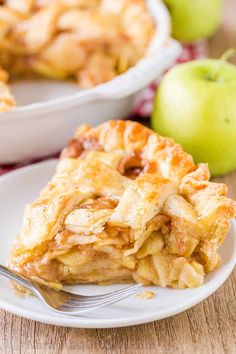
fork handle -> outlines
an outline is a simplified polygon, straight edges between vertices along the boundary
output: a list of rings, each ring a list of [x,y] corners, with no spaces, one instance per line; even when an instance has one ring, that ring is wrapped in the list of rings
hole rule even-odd
[[[25,287],[35,293],[35,289],[36,290],[33,285],[29,279],[22,275],[21,275],[15,271],[11,270],[8,268],[0,264],[0,275],[1,275],[15,282],[24,287]]]

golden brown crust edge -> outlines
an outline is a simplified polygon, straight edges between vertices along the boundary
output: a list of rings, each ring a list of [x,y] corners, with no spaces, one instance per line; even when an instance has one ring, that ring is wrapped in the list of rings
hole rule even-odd
[[[200,216],[204,216],[223,211],[225,217],[232,218],[236,216],[236,202],[226,197],[228,189],[226,185],[222,183],[209,182],[210,174],[207,164],[203,164],[195,165],[192,156],[185,152],[182,147],[170,138],[161,136],[150,129],[137,122],[128,120],[110,120],[94,128],[86,124],[81,126],[77,129],[73,139],[68,144],[66,148],[62,151],[61,158],[68,157],[76,158],[85,151],[91,149],[109,151],[118,149],[123,150],[127,154],[139,154],[144,161],[151,165],[155,172],[159,171],[162,176],[175,182],[180,186],[180,192],[193,204]]]
[[[183,177],[188,173],[194,171],[196,167],[191,156],[183,151],[182,147],[170,138],[163,137],[157,134],[150,129],[137,122],[126,120],[111,120],[95,128],[88,125],[83,125],[77,129],[73,139],[69,142],[66,148],[62,151],[61,158],[68,157],[76,158],[84,151],[88,149],[109,151],[116,150],[123,150],[127,155],[138,154],[148,162],[153,162],[155,170],[159,169],[162,176],[173,180],[179,184]]]
[[[74,163],[76,158],[90,150],[102,150],[106,151],[119,150],[123,151],[128,155],[140,155],[145,164],[150,168],[149,172],[160,173],[160,175],[173,181],[179,186],[179,193],[185,197],[192,205],[196,211],[199,217],[212,224],[212,228],[211,233],[214,234],[214,245],[211,238],[199,246],[198,251],[202,258],[207,257],[209,260],[212,248],[222,243],[228,231],[229,225],[229,219],[236,216],[236,204],[233,200],[226,198],[227,190],[227,185],[209,182],[210,174],[206,164],[195,165],[191,156],[184,152],[181,146],[175,143],[172,139],[162,137],[137,122],[129,121],[109,121],[95,128],[85,125],[77,129],[74,137],[69,143],[62,153],[61,158],[71,157]],[[212,257],[206,270],[207,273],[215,268],[219,258]]]

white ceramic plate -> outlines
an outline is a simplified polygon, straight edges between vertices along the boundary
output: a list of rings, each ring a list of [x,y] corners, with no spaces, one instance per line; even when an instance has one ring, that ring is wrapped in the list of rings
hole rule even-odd
[[[158,287],[148,287],[147,290],[153,290],[157,296],[151,300],[140,299],[135,295],[118,303],[105,308],[76,317],[68,317],[58,315],[46,308],[40,300],[35,297],[29,297],[23,298],[16,296],[14,292],[9,288],[7,279],[0,278],[0,307],[8,311],[26,318],[50,324],[72,327],[93,328],[100,328],[119,327],[144,323],[174,315],[187,309],[197,304],[207,297],[220,287],[230,274],[236,262],[236,240],[235,236],[236,232],[235,224],[233,222],[230,233],[227,237],[221,250],[221,254],[224,260],[221,268],[213,272],[207,276],[204,285],[195,289],[180,290],[170,289],[162,289]],[[52,175],[57,161],[53,160],[24,168],[0,178],[0,223],[1,227],[0,240],[0,263],[5,264],[14,237],[20,229],[24,205],[33,200]],[[113,286],[82,285],[73,287],[73,290],[83,294],[98,294],[107,292],[121,287],[121,285]],[[140,294],[143,290],[142,289],[137,291]]]

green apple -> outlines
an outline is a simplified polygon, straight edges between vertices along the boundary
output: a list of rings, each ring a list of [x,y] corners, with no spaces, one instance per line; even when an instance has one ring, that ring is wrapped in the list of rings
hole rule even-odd
[[[164,0],[170,12],[172,19],[172,26],[173,36],[177,39],[184,42],[189,42],[209,37],[215,32],[219,25],[222,5],[222,0]]]
[[[183,148],[193,156],[196,163],[203,162],[208,162],[212,175],[220,175],[230,172],[236,168],[236,66],[221,60],[213,59],[206,59],[187,63],[176,66],[166,74],[161,83],[156,95],[152,119],[152,126],[155,131],[162,135],[171,137],[183,146]]]

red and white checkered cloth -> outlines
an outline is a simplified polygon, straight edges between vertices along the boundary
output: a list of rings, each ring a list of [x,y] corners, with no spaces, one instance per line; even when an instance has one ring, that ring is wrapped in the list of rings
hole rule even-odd
[[[137,100],[137,104],[134,110],[133,115],[134,119],[140,119],[149,117],[152,111],[153,100],[155,95],[156,90],[160,79],[152,83],[140,93]],[[180,57],[175,64],[178,64],[190,61],[196,59],[206,58],[208,54],[207,42],[202,41],[194,44],[188,45],[184,47],[182,53]],[[23,163],[19,163],[11,165],[3,166],[0,165],[0,176],[6,173],[21,167],[41,161],[56,157],[57,157],[57,154],[53,156],[49,156],[41,160],[27,161]]]
[[[154,98],[157,87],[159,83],[160,79],[150,84],[150,85],[140,93],[138,98],[136,107],[134,111],[134,115],[141,117],[149,117],[152,111],[153,103]],[[206,41],[202,41],[194,44],[183,47],[183,51],[180,57],[175,64],[180,64],[186,62],[196,59],[200,59],[208,57],[208,49]]]

